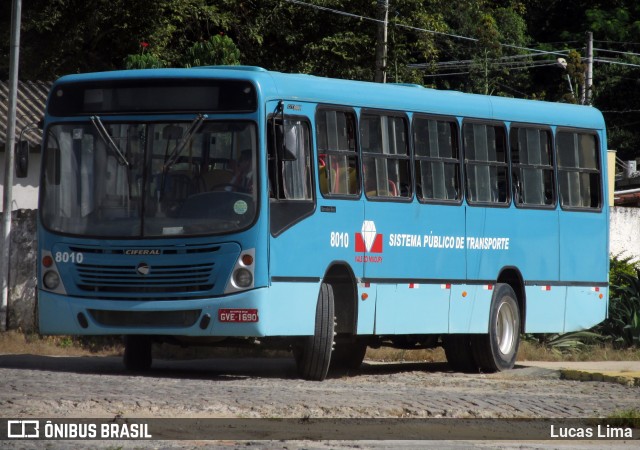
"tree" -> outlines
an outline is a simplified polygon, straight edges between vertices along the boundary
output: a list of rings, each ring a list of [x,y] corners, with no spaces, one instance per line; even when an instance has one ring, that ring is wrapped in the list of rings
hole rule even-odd
[[[207,40],[202,42],[196,42],[188,51],[185,60],[185,67],[213,65],[236,65],[240,64],[240,52],[233,40],[221,32],[217,35],[213,36]]]
[[[93,71],[123,69],[125,56],[138,53],[140,42],[149,42],[149,48],[137,58],[139,64],[150,64],[153,56],[167,66],[181,63],[188,49],[196,42],[204,40],[225,29],[225,25],[233,14],[233,9],[221,10],[209,0],[158,0],[151,2],[144,0],[33,0],[24,3],[23,16],[20,75],[22,79],[53,79],[62,74]],[[0,54],[8,53],[9,13],[0,18],[0,32],[4,32]],[[0,65],[0,76],[8,74],[8,67]],[[0,64],[5,64],[8,59],[2,58]],[[6,8],[5,1],[0,8]]]
[[[525,53],[521,48],[527,46],[529,42],[524,14],[525,10],[521,2],[516,1],[490,2],[486,0],[463,0],[456,2],[436,0],[431,7],[441,12],[449,28],[446,32],[451,36],[439,38],[440,54],[450,62],[459,62],[451,65],[456,69],[453,76],[435,78],[434,87],[453,89],[484,94],[512,96],[529,96],[528,91],[530,87],[528,72],[517,70],[527,59]]]

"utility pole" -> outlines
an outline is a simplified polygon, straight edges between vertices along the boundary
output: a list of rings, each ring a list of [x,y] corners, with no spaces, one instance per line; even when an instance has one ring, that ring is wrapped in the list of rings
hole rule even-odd
[[[15,157],[14,153],[16,133],[17,98],[19,50],[21,17],[21,0],[13,0],[12,7],[12,23],[10,43],[10,66],[9,97],[7,121],[7,139],[5,145],[3,204],[3,240],[1,262],[1,283],[2,293],[0,307],[0,331],[6,331],[8,314],[8,297],[10,244],[12,209],[12,198],[13,176]]]
[[[387,36],[388,14],[388,10],[389,4],[388,0],[377,0],[378,10],[378,18],[383,22],[379,22],[377,33],[376,58],[375,82],[386,83],[387,50]]]
[[[587,32],[587,62],[585,82],[585,90],[584,105],[591,105],[592,95],[593,73],[593,32]]]

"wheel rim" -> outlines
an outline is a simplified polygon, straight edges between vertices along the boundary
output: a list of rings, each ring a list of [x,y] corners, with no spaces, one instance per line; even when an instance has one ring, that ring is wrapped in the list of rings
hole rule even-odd
[[[502,354],[509,354],[513,349],[515,338],[517,332],[516,327],[516,314],[510,302],[502,302],[498,310],[496,325],[496,333],[498,346]]]

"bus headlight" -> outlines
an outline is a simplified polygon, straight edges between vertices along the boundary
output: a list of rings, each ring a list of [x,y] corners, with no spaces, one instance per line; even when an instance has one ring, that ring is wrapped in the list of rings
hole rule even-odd
[[[50,290],[56,290],[60,284],[60,278],[57,272],[53,271],[54,270],[49,270],[44,273],[43,279],[43,283],[46,288]]]
[[[253,276],[251,272],[245,268],[240,268],[234,271],[233,278],[235,285],[239,288],[247,288],[251,286],[253,282]]]
[[[224,293],[226,294],[230,294],[254,288],[255,278],[255,249],[251,248],[241,252],[230,274]]]

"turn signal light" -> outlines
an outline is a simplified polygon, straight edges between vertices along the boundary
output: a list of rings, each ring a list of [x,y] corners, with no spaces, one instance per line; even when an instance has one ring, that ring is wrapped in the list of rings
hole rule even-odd
[[[244,254],[241,259],[243,265],[248,266],[252,265],[254,261],[253,256],[250,254]]]

